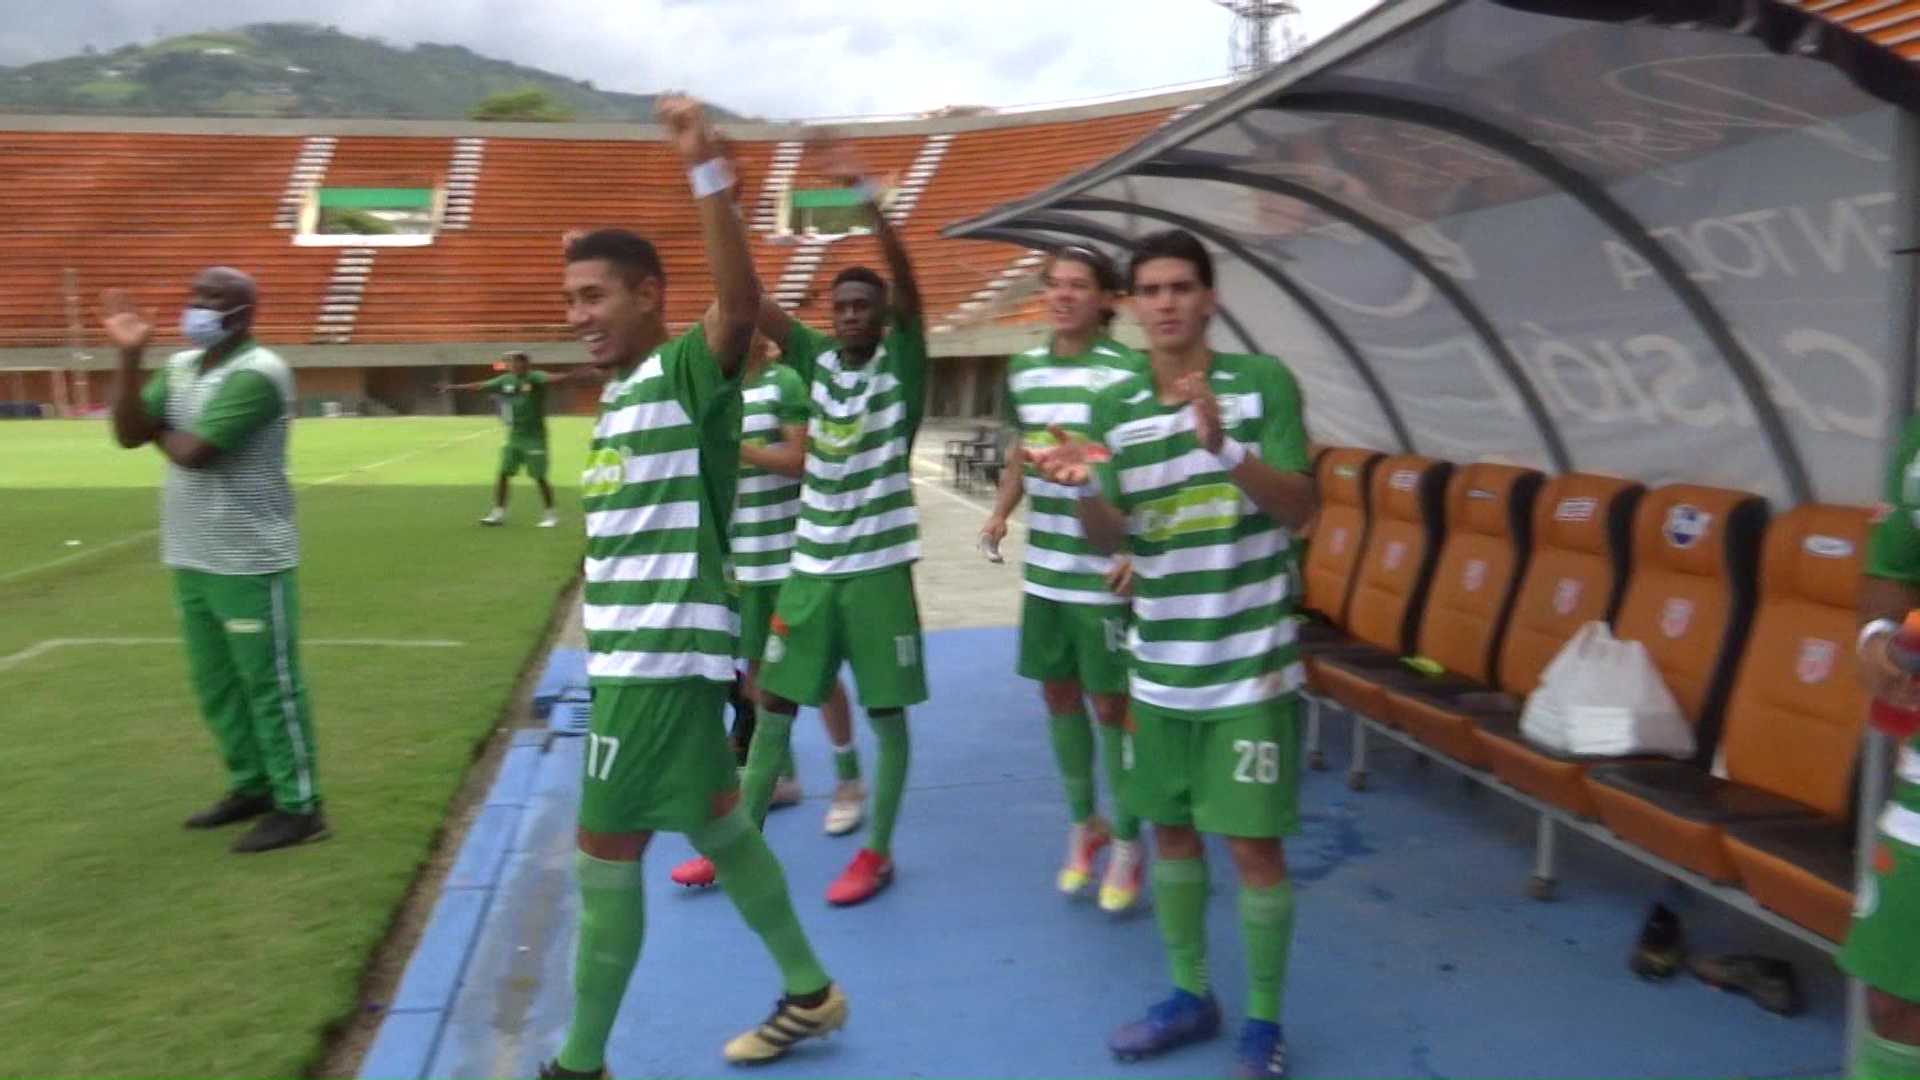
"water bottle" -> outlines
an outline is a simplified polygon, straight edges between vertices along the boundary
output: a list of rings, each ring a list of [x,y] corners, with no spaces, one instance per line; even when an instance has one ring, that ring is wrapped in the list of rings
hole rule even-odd
[[[1887,646],[1888,657],[1893,666],[1912,678],[1920,679],[1920,609],[1909,613]],[[1871,703],[1870,718],[1875,728],[1904,742],[1920,733],[1920,707],[1902,707],[1877,698]]]

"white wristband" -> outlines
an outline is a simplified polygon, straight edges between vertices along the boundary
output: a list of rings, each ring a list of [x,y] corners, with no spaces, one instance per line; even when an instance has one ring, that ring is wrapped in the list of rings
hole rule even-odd
[[[1229,438],[1223,440],[1221,448],[1213,455],[1224,471],[1230,471],[1241,463],[1248,456],[1244,445],[1235,440]]]
[[[1896,621],[1888,618],[1881,618],[1869,622],[1860,633],[1856,643],[1856,653],[1863,652],[1869,641],[1878,636],[1889,635],[1898,631],[1901,625]]]
[[[688,170],[688,174],[695,198],[699,199],[723,192],[733,187],[735,178],[731,165],[725,158],[712,158]]]

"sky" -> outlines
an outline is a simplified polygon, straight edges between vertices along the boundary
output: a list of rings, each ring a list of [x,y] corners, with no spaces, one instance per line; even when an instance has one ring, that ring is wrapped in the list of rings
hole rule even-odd
[[[735,111],[772,118],[909,113],[957,104],[1003,106],[1083,98],[1210,79],[1228,74],[1230,14],[1209,0],[433,0],[429,4],[388,0],[235,0],[217,5],[198,0],[72,0],[14,6],[0,26],[0,65],[16,65],[68,55],[88,45],[103,50],[193,31],[272,21],[309,21],[403,45],[425,41],[465,46],[479,53],[591,81],[603,89],[642,92],[675,89],[698,94]],[[1296,25],[1311,40],[1370,8],[1372,0],[1301,0]]]

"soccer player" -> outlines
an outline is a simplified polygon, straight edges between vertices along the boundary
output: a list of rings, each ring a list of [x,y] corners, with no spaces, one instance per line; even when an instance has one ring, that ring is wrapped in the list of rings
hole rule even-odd
[[[728,194],[735,177],[718,155],[701,105],[670,96],[659,104],[661,119],[689,170],[716,295],[714,310],[698,325],[670,341],[664,325],[664,269],[653,245],[630,231],[611,229],[584,234],[568,246],[564,279],[568,323],[608,375],[582,484],[587,536],[583,620],[588,639],[592,710],[586,749],[575,866],[581,901],[573,1015],[564,1047],[540,1069],[543,1077],[605,1076],[604,1049],[641,949],[645,916],[640,861],[654,831],[680,831],[717,866],[719,883],[771,952],[786,990],[766,1022],[726,1044],[725,1057],[735,1063],[766,1062],[782,1056],[799,1040],[825,1034],[845,1023],[846,999],[822,968],[793,912],[783,871],[761,836],[738,809],[738,777],[727,747],[722,711],[732,679],[737,618],[729,608],[724,566],[739,450],[741,372],[761,297],[743,226]]]
[[[798,515],[809,408],[805,384],[791,367],[775,362],[773,344],[757,333],[745,377],[739,486],[730,532],[733,566],[741,624],[739,656],[747,666],[745,695],[749,702],[758,698],[757,675],[781,585],[787,578]],[[827,832],[838,835],[858,824],[864,801],[851,733],[850,709],[843,684],[837,678],[821,712],[834,743],[840,780],[828,812]],[[799,802],[802,795],[789,749],[771,795],[770,808]],[[673,869],[672,880],[687,887],[711,886],[716,874],[711,860],[698,856]],[[747,755],[757,729],[750,714],[737,715],[732,735],[737,757]],[[843,824],[850,803],[854,824]]]
[[[114,438],[126,449],[150,443],[168,460],[161,513],[161,559],[171,569],[191,681],[229,772],[226,796],[185,820],[187,828],[208,829],[259,818],[231,847],[236,853],[263,853],[327,836],[315,772],[316,746],[298,647],[297,535],[294,498],[286,473],[286,449],[296,401],[291,369],[251,335],[259,296],[255,280],[239,270],[218,266],[196,276],[179,327],[195,348],[175,353],[140,387],[140,366],[155,327],[124,292],[109,292],[104,299],[103,328],[120,359],[112,406]]]
[[[1839,958],[1844,970],[1867,985],[1868,1023],[1856,1045],[1851,1075],[1866,1080],[1920,1078],[1920,940],[1920,826],[1920,739],[1900,747],[1895,788],[1878,824],[1879,836],[1871,857],[1871,873],[1857,896],[1853,922]],[[1858,648],[1861,676],[1873,695],[1905,708],[1920,709],[1920,682],[1890,662],[1887,648],[1906,613],[1920,607],[1920,420],[1908,424],[1886,478],[1880,518],[1872,533],[1859,603],[1864,624]]]
[[[1139,838],[1139,821],[1117,799],[1111,827],[1096,813],[1093,730],[1085,702],[1091,698],[1109,784],[1117,792],[1127,704],[1126,618],[1131,569],[1125,557],[1110,559],[1091,551],[1074,510],[1073,493],[1041,478],[1023,455],[1023,446],[1050,446],[1052,424],[1071,434],[1085,435],[1095,392],[1145,370],[1145,359],[1107,335],[1122,282],[1111,260],[1095,249],[1074,245],[1055,250],[1042,269],[1052,336],[1047,344],[1012,357],[1007,378],[1008,418],[1022,437],[1011,444],[993,512],[981,530],[981,539],[997,550],[1024,492],[1032,492],[1018,663],[1019,675],[1040,681],[1055,758],[1065,783],[1071,820],[1066,859],[1056,878],[1059,891],[1075,896],[1091,882],[1097,855],[1111,840],[1113,846],[1099,892],[1100,907],[1111,912],[1127,910],[1138,898],[1144,866],[1144,844]]]
[[[1297,384],[1288,369],[1273,357],[1216,353],[1207,346],[1208,323],[1216,308],[1212,257],[1193,235],[1176,229],[1142,238],[1130,266],[1132,302],[1149,338],[1151,371],[1106,388],[1094,399],[1090,441],[1054,429],[1061,446],[1030,452],[1049,481],[1077,489],[1076,510],[1092,548],[1109,553],[1127,545],[1135,567],[1130,679],[1130,732],[1123,748],[1124,792],[1135,812],[1155,826],[1154,904],[1175,987],[1173,994],[1112,1034],[1109,1047],[1121,1060],[1135,1060],[1218,1034],[1222,1015],[1208,983],[1204,913],[1208,889],[1202,834],[1223,836],[1238,871],[1240,912],[1249,976],[1248,1018],[1238,1048],[1235,1077],[1283,1076],[1283,1040],[1278,1016],[1295,909],[1280,837],[1298,832],[1298,688],[1301,684],[1288,559],[1291,532],[1308,522],[1316,508]]]
[[[493,527],[505,521],[510,479],[524,466],[538,488],[546,510],[538,526],[548,529],[557,525],[553,492],[548,480],[549,457],[547,448],[546,393],[549,387],[592,378],[590,372],[578,371],[556,378],[545,372],[531,370],[531,360],[525,352],[508,353],[509,372],[489,379],[463,384],[439,384],[440,392],[480,390],[505,396],[509,414],[509,433],[501,453],[493,508],[479,523]]]
[[[860,703],[867,712],[879,745],[870,830],[865,844],[826,893],[832,905],[854,905],[875,895],[892,881],[891,841],[908,771],[910,749],[905,709],[926,700],[921,628],[911,567],[919,557],[918,520],[910,477],[910,453],[924,412],[926,351],[921,302],[910,258],[899,236],[874,202],[874,189],[850,159],[831,162],[828,171],[866,193],[873,227],[894,281],[890,305],[887,282],[867,267],[847,268],[833,282],[834,335],[813,332],[774,305],[762,306],[761,329],[781,345],[784,359],[808,382],[811,401],[799,519],[789,575],[779,595],[759,677],[764,704],[749,761],[743,797],[756,820],[763,819],[798,707],[824,701],[843,663],[852,666]]]

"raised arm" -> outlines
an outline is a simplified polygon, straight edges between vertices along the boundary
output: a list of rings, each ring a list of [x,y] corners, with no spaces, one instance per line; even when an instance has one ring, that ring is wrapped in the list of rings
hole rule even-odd
[[[904,321],[921,327],[923,312],[922,301],[915,277],[912,261],[901,237],[876,202],[872,207],[875,234],[887,263],[892,284],[893,304],[896,314]]]
[[[753,264],[745,229],[735,205],[732,190],[736,180],[700,103],[685,97],[666,97],[659,102],[659,116],[689,172],[698,211],[708,264],[714,287],[714,308],[704,323],[708,346],[722,372],[730,378],[738,373],[744,361],[760,311],[762,292]]]

